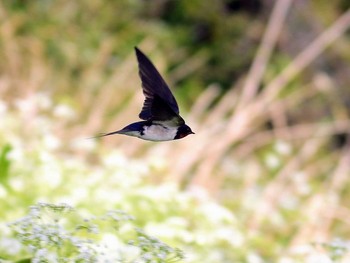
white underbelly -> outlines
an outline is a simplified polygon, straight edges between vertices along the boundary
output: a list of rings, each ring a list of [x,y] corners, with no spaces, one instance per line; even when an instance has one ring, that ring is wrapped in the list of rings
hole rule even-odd
[[[166,141],[173,140],[176,135],[177,131],[177,128],[171,128],[173,127],[166,128],[160,125],[152,125],[148,127],[145,127],[142,137],[142,139],[144,139],[154,141]]]

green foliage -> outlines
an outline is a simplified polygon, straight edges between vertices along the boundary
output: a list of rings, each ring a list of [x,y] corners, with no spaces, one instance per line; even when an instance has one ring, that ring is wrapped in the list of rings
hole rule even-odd
[[[26,252],[30,255],[31,262],[93,262],[105,260],[112,262],[175,262],[183,258],[182,252],[177,249],[173,249],[159,240],[144,233],[142,230],[133,228],[131,222],[132,218],[121,210],[109,211],[106,215],[100,216],[95,216],[91,218],[81,218],[77,212],[71,206],[64,204],[57,205],[42,203],[30,207],[30,211],[28,215],[10,224],[14,232],[16,237],[24,247]],[[124,244],[118,240],[125,240],[124,236],[133,236],[130,240]],[[79,217],[74,228],[72,225],[72,217]],[[101,230],[101,228],[109,230],[104,233]],[[23,262],[22,259],[16,262]],[[135,247],[134,251],[131,247]]]
[[[6,145],[1,149],[0,156],[0,182],[3,184],[7,184],[7,182],[10,172],[10,162],[8,158],[9,154],[11,150],[11,146],[10,145]]]

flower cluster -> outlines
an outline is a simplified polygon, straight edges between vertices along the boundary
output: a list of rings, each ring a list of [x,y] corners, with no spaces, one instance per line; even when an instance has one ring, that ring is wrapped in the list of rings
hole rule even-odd
[[[184,255],[182,251],[176,248],[173,248],[156,238],[148,235],[141,229],[137,229],[137,239],[129,242],[129,244],[138,247],[140,250],[140,255],[143,261],[149,263],[171,262],[175,262],[179,260],[184,258]]]
[[[27,253],[32,262],[100,262],[103,258],[103,262],[174,262],[183,258],[182,252],[167,245],[156,238],[149,236],[144,231],[126,224],[131,222],[133,218],[129,215],[121,210],[109,211],[103,216],[84,219],[79,218],[77,211],[67,204],[61,204],[57,205],[44,203],[39,203],[36,205],[31,206],[28,215],[10,224],[17,238],[23,246],[27,248]],[[128,236],[133,235],[137,239],[129,240],[125,239],[125,242],[99,242],[105,240],[104,235],[109,236],[109,241],[123,240],[123,238],[117,230],[124,227],[122,233]],[[67,219],[68,215],[77,220],[77,224],[73,227],[68,224]],[[100,230],[106,225],[110,226],[109,233],[104,233]],[[133,251],[130,246],[137,247]],[[111,232],[115,236],[110,238]],[[124,230],[129,228],[129,232]]]

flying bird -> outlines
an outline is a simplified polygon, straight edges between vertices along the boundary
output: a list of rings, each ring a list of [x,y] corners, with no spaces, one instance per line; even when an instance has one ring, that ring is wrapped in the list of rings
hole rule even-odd
[[[139,114],[139,118],[143,120],[129,125],[120,130],[108,133],[104,133],[96,137],[102,137],[116,134],[120,134],[137,137],[141,139],[152,141],[167,141],[180,139],[185,137],[190,134],[194,134],[190,127],[186,125],[184,119],[179,114],[179,108],[177,102],[165,81],[152,63],[145,54],[135,47],[136,56],[138,61],[139,71],[139,75],[141,79],[143,92],[145,99],[141,112]]]

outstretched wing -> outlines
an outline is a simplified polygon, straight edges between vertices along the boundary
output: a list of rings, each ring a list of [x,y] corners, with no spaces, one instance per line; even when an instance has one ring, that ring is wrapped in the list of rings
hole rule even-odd
[[[157,122],[167,126],[177,127],[182,125],[186,123],[185,122],[181,116],[173,111],[171,107],[169,106],[167,102],[166,102],[156,94],[155,93],[153,100],[152,99],[151,112],[151,116],[150,120],[154,121],[152,122]]]
[[[178,123],[183,121],[179,114],[179,109],[176,101],[174,97],[166,83],[150,60],[136,47],[135,48],[136,54],[139,66],[139,74],[142,82],[142,86],[145,99],[142,110],[139,115],[140,118],[144,120],[157,120],[161,121],[174,119]]]

